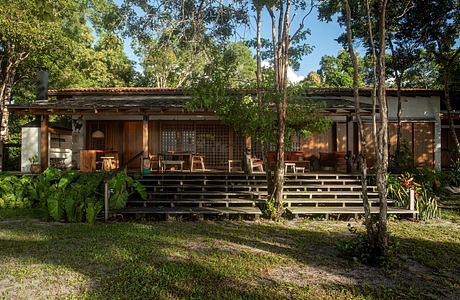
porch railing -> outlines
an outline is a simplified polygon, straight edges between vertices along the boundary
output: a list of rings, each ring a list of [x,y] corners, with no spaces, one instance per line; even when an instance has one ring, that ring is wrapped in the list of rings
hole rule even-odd
[[[109,205],[110,191],[108,185],[109,181],[113,178],[120,172],[122,171],[127,172],[128,165],[140,157],[143,156],[144,152],[142,151],[137,154],[131,158],[121,166],[115,170],[113,171],[104,178],[104,217],[105,221],[107,221],[109,217]],[[141,169],[142,167],[142,161],[141,163]]]

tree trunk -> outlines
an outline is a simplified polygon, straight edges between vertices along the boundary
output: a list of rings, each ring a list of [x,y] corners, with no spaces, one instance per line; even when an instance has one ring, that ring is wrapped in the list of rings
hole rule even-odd
[[[450,82],[450,70],[447,69],[449,68],[444,68],[443,84],[444,92],[444,102],[446,107],[448,119],[450,136],[454,144],[454,148],[453,159],[455,160],[460,158],[460,146],[458,138],[456,133],[454,121],[452,115],[452,108],[450,100],[450,86],[449,88]]]
[[[348,0],[343,0],[343,4],[345,8],[346,14],[345,18],[348,47],[353,67],[353,94],[355,102],[356,119],[358,123],[359,133],[359,140],[361,147],[359,155],[360,168],[361,174],[362,197],[365,215],[365,224],[368,238],[372,248],[374,243],[374,230],[372,222],[367,190],[367,172],[366,149],[366,143],[363,123],[360,112],[359,87],[359,68],[356,55],[354,51],[352,34],[351,29],[351,11]]]
[[[401,128],[402,124],[401,119],[402,113],[401,84],[402,74],[400,74],[396,76],[397,91],[397,130],[396,135],[397,139],[396,146],[396,154],[399,155],[401,148]]]
[[[29,55],[26,53],[16,53],[14,44],[7,43],[6,48],[6,52],[4,56],[5,61],[0,61],[2,68],[1,73],[2,77],[0,79],[0,144],[0,160],[3,161],[3,144],[7,142],[9,137],[8,120],[9,122],[9,113],[7,109],[7,106],[10,102],[12,90],[14,83],[15,76],[18,65]],[[4,170],[3,169],[3,165],[0,161],[0,171]]]
[[[386,96],[385,75],[386,24],[386,14],[387,0],[380,0],[379,31],[379,39],[380,46],[378,60],[378,91],[379,113],[381,125],[378,135],[377,167],[377,186],[379,197],[379,219],[377,231],[378,233],[378,256],[386,256],[388,247],[387,218],[387,187],[386,176],[388,165],[388,108]]]
[[[257,61],[256,77],[257,97],[259,108],[263,110],[263,94],[262,85],[261,54],[261,13],[262,7],[256,7],[256,16],[257,38],[257,42],[256,55]],[[269,196],[273,195],[274,187],[272,175],[268,159],[268,145],[265,141],[261,145],[262,154],[262,158],[264,162],[268,194]]]

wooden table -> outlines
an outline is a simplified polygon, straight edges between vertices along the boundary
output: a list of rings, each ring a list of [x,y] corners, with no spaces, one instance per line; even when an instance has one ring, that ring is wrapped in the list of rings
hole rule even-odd
[[[285,173],[287,173],[290,168],[293,172],[294,173],[295,173],[296,165],[296,163],[289,162],[285,162]]]
[[[183,170],[184,160],[162,160],[162,162],[164,170],[166,170],[167,165],[173,166],[178,165],[180,165],[180,169],[181,171]]]
[[[297,169],[301,170],[301,168],[303,168],[305,169],[303,170],[308,172],[310,169],[310,161],[308,160],[301,160],[297,161],[285,161],[285,171],[287,174],[288,168],[292,168],[293,172],[297,172],[296,168]]]

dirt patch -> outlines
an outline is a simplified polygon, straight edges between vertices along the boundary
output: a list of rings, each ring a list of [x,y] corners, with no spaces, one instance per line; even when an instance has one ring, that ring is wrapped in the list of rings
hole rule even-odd
[[[51,299],[64,298],[74,294],[77,294],[87,289],[91,284],[86,280],[82,274],[76,272],[70,271],[63,272],[59,274],[49,274],[42,271],[38,271],[19,277],[8,275],[0,280],[0,299]]]
[[[187,244],[186,248],[191,251],[201,252],[205,253],[218,251],[222,252],[231,253],[236,253],[241,252],[257,254],[264,254],[268,255],[272,252],[250,245],[245,245],[228,241],[222,240],[215,240],[197,239]]]
[[[378,268],[370,267],[360,264],[354,264],[336,257],[328,255],[328,259],[324,258],[320,261],[328,261],[324,264],[310,265],[299,264],[291,265],[279,268],[269,269],[258,282],[261,283],[273,281],[278,283],[287,284],[293,284],[301,287],[305,287],[313,285],[325,288],[332,286],[358,286],[371,288],[376,290],[381,289],[392,289],[407,290],[412,289],[422,294],[428,298],[437,299],[460,299],[460,295],[459,282],[452,277],[442,282],[431,280],[434,276],[433,270],[411,260],[406,261],[405,263],[401,262],[401,268],[393,272]]]
[[[352,267],[336,266],[336,268],[332,268],[329,266],[321,266],[293,265],[269,270],[267,274],[269,279],[282,283],[294,284],[303,287],[311,285],[324,286],[330,286],[341,285],[345,286],[364,285],[371,287],[380,287],[391,288],[395,287],[394,283],[388,280],[381,271],[363,266]]]

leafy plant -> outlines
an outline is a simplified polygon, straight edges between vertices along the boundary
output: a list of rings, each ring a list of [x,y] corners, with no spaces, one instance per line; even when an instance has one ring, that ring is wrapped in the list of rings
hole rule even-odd
[[[460,159],[453,161],[452,162],[449,168],[444,172],[443,180],[443,184],[457,187],[460,187]]]
[[[111,179],[109,183],[109,187],[111,191],[110,202],[110,208],[116,210],[121,209],[125,207],[128,200],[129,196],[135,192],[139,194],[142,199],[147,199],[147,193],[144,186],[130,177],[124,172],[119,172],[115,177]]]
[[[31,164],[38,164],[39,162],[39,158],[37,154],[33,156],[28,159]]]
[[[92,197],[87,200],[86,205],[86,221],[90,224],[94,224],[96,220],[97,215],[99,214],[103,207],[103,205],[99,200],[94,197]]]
[[[406,173],[398,177],[390,174],[387,175],[387,186],[388,196],[395,201],[396,206],[407,208],[409,205],[409,190],[411,189],[415,191],[415,203],[419,218],[425,221],[440,217],[440,213],[437,204],[439,200],[439,197],[435,195],[433,186],[434,186],[433,182],[428,179],[419,183],[415,182],[414,176],[408,173]],[[427,178],[433,178],[431,175]]]
[[[352,261],[374,266],[381,266],[389,263],[394,256],[398,249],[399,244],[391,240],[389,242],[388,255],[384,257],[375,254],[377,249],[372,249],[371,244],[368,239],[368,236],[363,232],[358,232],[357,228],[348,223],[348,230],[352,235],[351,237],[339,240],[336,245],[337,249],[342,257],[352,260]]]
[[[406,141],[402,141],[400,149],[394,156],[390,157],[388,171],[393,174],[400,174],[408,172],[409,173],[414,173],[415,169],[414,161],[414,157],[412,152],[409,147],[408,143]]]
[[[86,221],[93,224],[103,207],[103,180],[106,174],[102,173],[80,173],[73,171],[64,171],[53,168],[49,168],[39,175],[34,177],[24,176],[20,177],[8,175],[0,175],[0,208],[17,208],[42,207],[48,218],[57,221],[78,222]],[[143,185],[124,173],[119,173],[110,181],[109,185],[112,192],[111,203],[113,209],[120,209],[124,208],[129,197],[134,193],[138,193],[142,199],[147,199],[147,194]]]
[[[29,208],[33,206],[34,202],[33,194],[33,190],[30,185],[31,177],[20,177],[9,175],[4,175],[0,177],[0,208]]]

